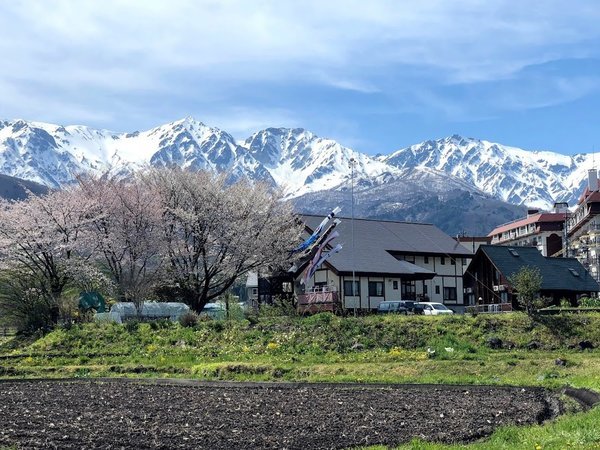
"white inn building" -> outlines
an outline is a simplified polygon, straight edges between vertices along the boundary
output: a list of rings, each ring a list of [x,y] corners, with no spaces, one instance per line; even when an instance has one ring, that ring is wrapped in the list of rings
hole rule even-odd
[[[414,300],[440,302],[460,312],[465,306],[463,291],[463,275],[473,253],[432,224],[413,223],[362,219],[354,219],[354,250],[352,244],[352,219],[342,218],[336,229],[340,235],[334,242],[343,244],[343,250],[327,260],[305,286],[299,282],[304,273],[297,275],[295,286],[296,293],[319,292],[337,292],[343,308],[351,310],[374,311],[381,301],[397,300]],[[302,215],[308,237],[322,220],[322,216]],[[355,281],[353,285],[353,270]]]

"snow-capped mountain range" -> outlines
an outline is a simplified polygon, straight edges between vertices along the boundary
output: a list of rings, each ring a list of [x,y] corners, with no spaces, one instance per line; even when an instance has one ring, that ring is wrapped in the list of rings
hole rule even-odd
[[[592,154],[567,156],[551,152],[533,152],[480,140],[455,136],[425,142],[398,150],[388,155],[372,157],[345,147],[333,140],[319,137],[304,129],[270,128],[257,132],[242,142],[236,141],[230,134],[189,117],[147,131],[118,133],[78,125],[64,126],[20,120],[0,121],[0,173],[34,181],[50,187],[58,187],[72,182],[78,174],[90,171],[100,173],[109,169],[130,170],[144,165],[161,166],[175,165],[194,170],[204,169],[228,173],[233,180],[246,177],[282,187],[290,198],[323,191],[348,188],[353,173],[357,190],[391,185],[400,180],[433,179],[472,192],[485,193],[512,204],[550,208],[555,201],[566,201],[573,205],[585,182],[588,169],[592,168]]]

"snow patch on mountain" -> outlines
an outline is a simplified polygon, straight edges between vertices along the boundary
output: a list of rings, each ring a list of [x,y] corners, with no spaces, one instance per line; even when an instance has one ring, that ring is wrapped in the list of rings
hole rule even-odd
[[[189,117],[144,131],[118,133],[77,125],[65,126],[20,120],[0,121],[0,173],[35,181],[47,186],[58,187],[72,182],[79,173],[102,173],[110,169],[126,172],[145,165],[163,167],[175,165],[186,169],[225,172],[232,181],[244,178],[282,187],[289,199],[310,193],[345,188],[353,179],[357,190],[379,189],[403,179],[420,179],[426,189],[444,190],[444,183],[472,192],[483,192],[510,203],[550,208],[555,201],[568,201],[572,206],[578,197],[596,157],[583,154],[568,156],[546,151],[528,151],[483,140],[454,136],[413,145],[386,155],[372,157],[343,146],[334,140],[320,137],[307,130],[299,128],[268,128],[258,132],[243,141],[237,141],[226,132]]]
[[[472,139],[456,135],[442,139],[426,141],[397,151],[389,155],[379,157],[379,161],[401,168],[429,167],[459,178],[487,193],[510,203],[549,208],[556,201],[568,201],[572,204],[586,176],[590,158],[579,155],[572,157],[546,151],[528,151],[483,140]]]
[[[282,187],[289,196],[293,197],[316,191],[332,189],[351,179],[353,170],[355,180],[368,179],[375,179],[389,173],[400,174],[399,170],[368,156],[345,147],[333,140],[319,137],[303,129],[269,128],[253,135],[245,141],[244,145],[250,154],[264,165],[278,185]]]

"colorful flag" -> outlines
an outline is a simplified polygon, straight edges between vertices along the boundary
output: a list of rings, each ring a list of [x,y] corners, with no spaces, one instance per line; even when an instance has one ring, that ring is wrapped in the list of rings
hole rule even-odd
[[[326,247],[331,241],[339,236],[339,234],[336,230],[335,232],[331,233],[329,237],[325,240],[321,240],[321,244],[319,246],[315,245],[315,251],[313,255],[309,259],[309,263],[306,269],[305,274],[305,278],[302,279],[302,283],[305,283],[311,277],[308,275],[319,260],[323,251]],[[326,235],[322,236],[326,238]]]
[[[319,259],[316,264],[312,265],[307,272],[305,279],[305,284],[314,274],[319,267],[329,258],[334,254],[342,250],[342,245],[338,243],[335,247],[328,252],[322,255]]]
[[[314,245],[323,229],[327,224],[335,215],[341,211],[341,208],[335,207],[323,220],[310,237],[294,249],[293,248],[292,253],[295,253],[306,250],[310,248]]]

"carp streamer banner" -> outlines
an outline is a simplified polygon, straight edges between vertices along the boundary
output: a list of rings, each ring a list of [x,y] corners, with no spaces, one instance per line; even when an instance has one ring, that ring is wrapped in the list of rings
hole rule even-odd
[[[298,246],[292,250],[292,253],[296,253],[304,251],[311,248],[316,242],[321,232],[332,218],[341,211],[342,208],[336,207],[326,216],[310,237]]]
[[[327,226],[330,221],[342,210],[337,206],[326,216],[308,239],[294,249],[291,253],[301,253],[300,260],[303,261],[300,265],[308,263],[304,276],[301,280],[301,284],[306,284],[324,262],[334,254],[338,252],[342,249],[341,243],[330,249],[331,242],[339,236],[338,232],[333,230],[342,222],[338,219],[335,219]],[[330,250],[326,251],[329,246]]]
[[[323,253],[326,247],[331,241],[339,236],[339,233],[333,232],[327,240],[323,242],[310,262],[307,268],[304,280],[304,284],[313,276],[316,271],[329,257],[338,252],[343,248],[341,244],[336,245],[330,252]]]

